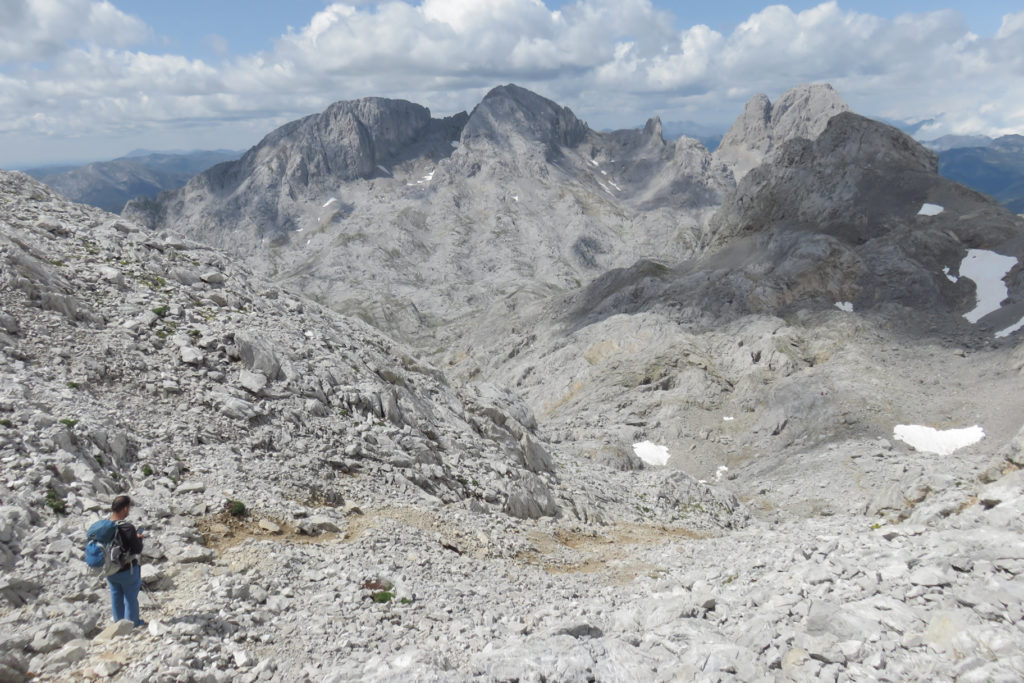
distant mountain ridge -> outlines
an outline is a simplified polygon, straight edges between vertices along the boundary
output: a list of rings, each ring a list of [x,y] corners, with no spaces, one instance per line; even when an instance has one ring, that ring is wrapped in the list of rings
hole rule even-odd
[[[52,187],[68,198],[116,213],[120,212],[128,200],[138,196],[155,196],[162,191],[181,187],[194,175],[216,164],[237,158],[241,153],[228,150],[198,151],[175,153],[135,150],[127,155],[110,161],[95,162],[79,166],[73,165],[51,166],[27,169],[25,173]]]
[[[994,139],[983,145],[950,148],[939,152],[939,172],[944,176],[990,195],[1015,213],[1024,214],[1024,135],[1008,135]]]

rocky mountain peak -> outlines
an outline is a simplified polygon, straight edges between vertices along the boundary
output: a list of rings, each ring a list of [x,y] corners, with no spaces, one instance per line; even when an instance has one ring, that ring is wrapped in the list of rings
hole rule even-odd
[[[467,143],[482,139],[501,144],[506,143],[512,138],[520,138],[530,142],[540,142],[552,153],[560,146],[573,147],[582,142],[588,131],[587,125],[578,119],[571,110],[520,86],[510,84],[493,88],[474,109],[463,131],[462,142]]]
[[[814,139],[821,133],[832,116],[850,109],[830,84],[799,85],[785,93],[773,105],[767,96],[759,93],[749,100],[743,112],[726,134],[715,153],[715,159],[731,167],[737,183],[753,168],[760,164],[776,149],[786,141],[798,137]]]
[[[644,133],[649,136],[660,138],[663,138],[663,126],[660,117],[656,116],[647,121],[644,127]]]

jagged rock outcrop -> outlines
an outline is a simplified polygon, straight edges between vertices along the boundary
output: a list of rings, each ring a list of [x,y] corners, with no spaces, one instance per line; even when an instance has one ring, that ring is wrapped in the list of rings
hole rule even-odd
[[[714,154],[715,160],[729,167],[738,183],[752,169],[758,166],[786,141],[798,138],[814,139],[822,132],[831,117],[850,109],[835,90],[828,84],[797,86],[782,95],[773,105],[767,96],[760,94],[753,97],[746,105],[743,113],[728,131]]]

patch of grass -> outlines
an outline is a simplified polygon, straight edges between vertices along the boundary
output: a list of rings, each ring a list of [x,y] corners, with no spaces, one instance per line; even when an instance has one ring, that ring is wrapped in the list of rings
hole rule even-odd
[[[168,314],[169,310],[169,306],[165,305],[161,305],[152,309],[153,313],[162,318]]]
[[[79,384],[75,382],[71,381],[67,382],[67,387],[71,389],[77,389],[79,388]]]
[[[61,267],[65,265],[65,262],[59,259],[55,259],[50,261],[51,264],[55,266]]]
[[[345,417],[350,417],[350,412],[346,409],[342,408],[338,411],[340,416]]]
[[[162,329],[155,332],[155,335],[161,339],[166,339],[168,335],[168,334],[167,330]]]
[[[403,604],[411,604],[415,601],[414,600],[407,597],[404,597],[400,599],[400,603]]]
[[[143,275],[138,279],[145,285],[155,290],[164,288],[166,285],[166,280],[159,276],[147,275]]]
[[[379,591],[371,594],[371,598],[374,603],[386,603],[391,601],[395,597],[393,593],[389,591],[383,590],[385,591]]]
[[[202,336],[202,333],[197,329],[193,329],[188,330],[188,335],[194,339],[196,339]]]
[[[66,515],[66,505],[65,500],[60,497],[55,490],[51,488],[47,492],[45,500],[46,505],[55,513],[61,515]]]
[[[144,476],[151,476],[153,473],[153,468],[148,463],[143,465],[142,470],[141,470]]]
[[[0,426],[2,426],[6,428],[13,428],[14,425],[12,421],[8,419],[4,418],[5,419],[0,419]]]
[[[59,422],[69,428],[74,428],[78,424],[78,420],[72,419],[60,419]]]
[[[247,508],[243,502],[236,500],[228,500],[225,504],[225,510],[232,516],[238,518],[245,517],[248,513]]]

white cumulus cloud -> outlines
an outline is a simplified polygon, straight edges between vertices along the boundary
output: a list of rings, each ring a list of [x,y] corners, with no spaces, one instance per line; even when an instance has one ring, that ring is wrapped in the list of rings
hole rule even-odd
[[[108,134],[117,140],[118,129],[167,137],[172,129],[193,137],[175,146],[204,146],[204,140],[244,139],[247,145],[279,123],[320,110],[332,101],[371,95],[399,97],[427,104],[438,114],[471,108],[491,86],[514,81],[567,105],[596,127],[639,125],[650,115],[728,124],[751,95],[762,92],[774,97],[798,83],[830,81],[857,112],[900,119],[932,120],[922,131],[930,137],[949,132],[996,134],[1024,130],[1024,90],[1013,86],[1024,74],[1024,12],[1007,15],[995,35],[973,34],[960,12],[945,10],[886,18],[846,9],[834,0],[797,13],[784,5],[767,6],[724,34],[704,25],[677,27],[679,19],[644,0],[578,0],[555,11],[540,0],[422,0],[334,3],[314,14],[305,25],[281,32],[270,50],[208,62],[149,48],[158,30],[104,2],[86,0],[12,0],[0,5],[0,155],[41,148],[39,140]]]

